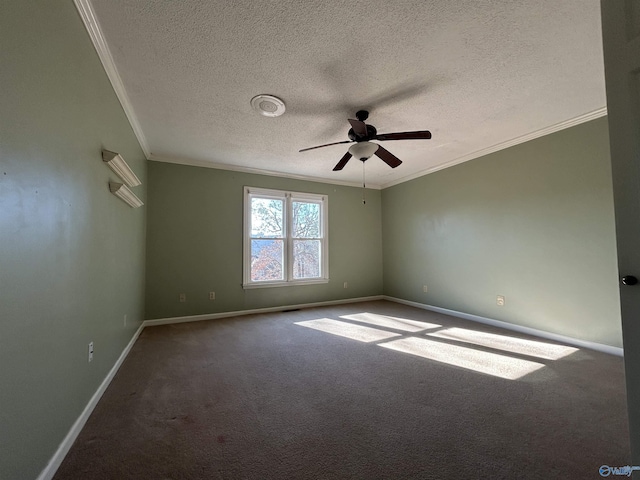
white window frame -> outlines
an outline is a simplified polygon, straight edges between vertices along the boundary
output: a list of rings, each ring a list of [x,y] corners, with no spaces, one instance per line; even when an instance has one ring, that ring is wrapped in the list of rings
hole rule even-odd
[[[276,190],[244,186],[244,195],[243,238],[243,288],[247,289],[328,283],[329,279],[328,242],[328,197],[324,195]],[[252,197],[279,199],[284,200],[284,210],[283,214],[285,219],[284,231],[284,251],[283,260],[284,280],[272,281],[251,281],[251,201]],[[317,278],[293,279],[293,239],[290,226],[293,222],[293,210],[292,205],[294,201],[310,202],[320,204],[321,235],[319,239],[321,243],[320,259],[321,276]]]

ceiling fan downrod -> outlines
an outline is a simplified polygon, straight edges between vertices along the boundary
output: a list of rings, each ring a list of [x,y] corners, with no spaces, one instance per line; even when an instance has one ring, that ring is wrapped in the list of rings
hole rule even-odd
[[[360,111],[356,112],[356,117],[358,120],[363,122],[367,120],[369,115],[369,112],[365,110],[358,110]]]

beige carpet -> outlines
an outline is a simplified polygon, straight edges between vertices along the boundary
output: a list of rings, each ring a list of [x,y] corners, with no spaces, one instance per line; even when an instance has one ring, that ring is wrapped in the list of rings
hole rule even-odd
[[[382,301],[163,326],[145,329],[56,474],[56,479],[559,479],[598,479],[600,465],[624,466],[630,462],[622,359],[605,354],[573,348],[389,302]]]

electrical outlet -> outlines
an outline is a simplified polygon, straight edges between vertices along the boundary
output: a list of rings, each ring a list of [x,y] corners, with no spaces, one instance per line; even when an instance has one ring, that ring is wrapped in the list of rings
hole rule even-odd
[[[186,302],[186,295],[185,293],[181,293],[179,296],[179,301],[182,302]]]
[[[348,282],[344,282],[343,287],[345,289],[349,288],[348,287]]]
[[[211,300],[215,300],[215,293],[216,292],[212,291],[210,292],[209,293],[209,299]]]
[[[505,297],[502,295],[498,295],[496,299],[496,304],[499,306],[504,306],[505,304]]]
[[[423,292],[425,293],[429,292],[428,291],[427,285],[423,285]]]
[[[94,347],[94,343],[92,342],[91,341],[88,345],[88,362],[91,362],[93,359]]]

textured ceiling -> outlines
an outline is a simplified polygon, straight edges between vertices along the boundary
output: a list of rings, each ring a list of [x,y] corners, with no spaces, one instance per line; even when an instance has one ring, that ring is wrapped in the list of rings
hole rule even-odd
[[[323,0],[222,1],[200,0],[75,0],[82,14],[96,17],[89,29],[104,58],[113,59],[114,70],[107,69],[149,159],[289,175],[339,183],[362,183],[362,163],[353,159],[340,173],[331,170],[350,145],[338,145],[299,154],[301,148],[347,139],[348,121],[362,107],[371,111],[368,121],[381,133],[429,129],[433,140],[391,141],[381,143],[405,163],[393,170],[375,157],[366,162],[367,185],[385,187],[573,123],[604,114],[605,98],[600,23],[599,0],[458,0]],[[269,119],[252,110],[249,99],[258,94],[275,94],[287,104],[285,115]],[[108,48],[96,41],[96,32]]]

